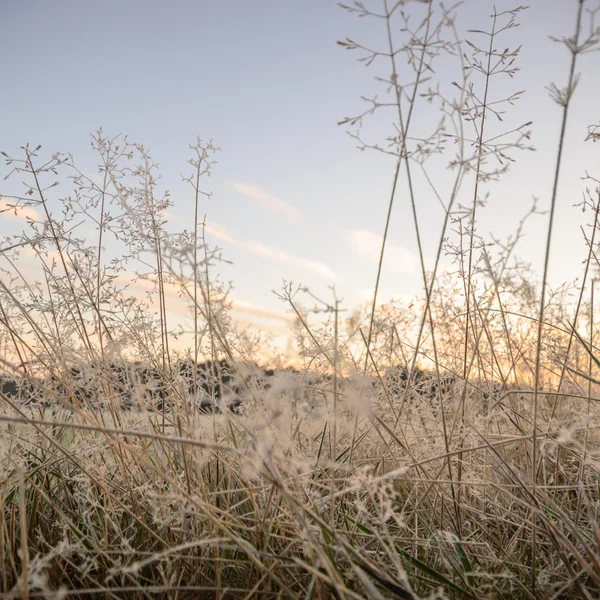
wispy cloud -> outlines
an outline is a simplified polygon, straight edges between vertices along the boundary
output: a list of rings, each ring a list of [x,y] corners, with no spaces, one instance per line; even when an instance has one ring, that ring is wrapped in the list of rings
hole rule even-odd
[[[182,219],[170,211],[171,210],[164,209],[161,212],[162,216],[169,221],[181,221]]]
[[[4,219],[25,220],[28,218],[35,220],[39,220],[40,214],[38,210],[31,206],[19,206],[5,197],[0,197],[0,213]]]
[[[219,224],[211,220],[210,223],[205,224],[205,231],[211,235],[234,246],[239,246],[240,242],[235,239],[227,232],[226,228]]]
[[[380,256],[382,241],[382,236],[367,230],[348,230],[346,236],[359,256],[377,262]],[[417,256],[411,251],[405,248],[391,243],[386,243],[385,254],[384,260],[387,267],[399,272],[408,273],[413,273],[418,263]]]
[[[293,315],[258,307],[247,301],[237,299],[239,300],[233,300],[232,307],[235,312],[241,313],[245,313],[264,318],[289,323],[294,322],[294,317]]]
[[[307,259],[290,254],[284,252],[274,248],[270,248],[257,241],[251,240],[247,242],[247,248],[256,254],[270,258],[284,264],[288,264],[310,270],[331,280],[337,279],[335,273],[326,265],[320,262]]]
[[[322,276],[330,280],[336,280],[337,276],[327,265],[321,262],[294,255],[273,247],[268,246],[257,240],[240,240],[231,232],[221,225],[211,220],[206,226],[206,231],[211,235],[236,247],[242,247],[255,254],[283,264],[301,268],[312,272]]]
[[[234,312],[248,314],[268,319],[289,323],[294,321],[294,317],[283,312],[262,308],[253,304],[249,301],[242,299],[228,297],[231,303],[231,307]],[[185,293],[182,297],[180,284],[165,282],[164,287],[164,292],[168,302],[169,312],[178,315],[189,316],[190,310],[190,303]],[[128,292],[137,296],[148,304],[148,293],[152,290],[156,290],[157,284],[155,278],[141,278],[133,280],[131,276],[123,275],[119,275],[114,280],[121,285],[127,288]],[[192,282],[182,282],[185,285]]]
[[[298,222],[301,218],[299,210],[287,202],[274,195],[270,194],[263,189],[257,186],[251,184],[239,182],[233,182],[232,185],[234,189],[257,205],[272,212],[278,212],[284,214],[287,219],[293,222]]]

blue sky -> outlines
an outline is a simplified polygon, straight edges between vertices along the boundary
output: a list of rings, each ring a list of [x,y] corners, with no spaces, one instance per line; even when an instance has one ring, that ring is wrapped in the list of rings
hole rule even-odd
[[[354,61],[357,56],[335,44],[347,36],[372,44],[383,44],[382,21],[353,18],[329,0],[290,1],[286,0],[160,1],[4,0],[0,6],[0,50],[4,58],[1,99],[0,149],[16,156],[22,143],[41,144],[46,152],[71,152],[83,167],[93,170],[95,163],[90,151],[89,134],[102,126],[106,134],[126,133],[130,139],[144,143],[161,166],[165,186],[172,192],[175,226],[193,221],[192,197],[178,174],[188,172],[189,146],[199,134],[222,148],[207,187],[215,193],[201,208],[224,254],[234,264],[222,269],[222,277],[234,283],[234,298],[269,312],[286,309],[271,293],[284,278],[308,285],[322,296],[333,282],[349,308],[362,301],[375,280],[374,246],[382,232],[394,165],[391,158],[359,150],[337,121],[363,109],[360,96],[378,93],[372,75],[385,73],[385,68],[366,69]],[[540,200],[540,209],[548,208],[561,114],[544,89],[552,81],[565,84],[570,56],[563,47],[550,41],[547,36],[572,36],[577,0],[532,0],[530,9],[518,15],[522,26],[506,36],[506,45],[523,44],[517,77],[498,84],[497,93],[528,90],[511,112],[507,123],[534,121],[532,142],[538,149],[536,154],[515,155],[518,161],[501,184],[489,186],[490,201],[480,214],[479,233],[511,231],[535,194]],[[582,55],[578,69],[583,73],[571,114],[559,199],[552,263],[552,283],[577,277],[585,250],[579,228],[588,218],[571,205],[580,200],[585,170],[600,177],[600,144],[583,143],[587,126],[600,121],[600,54]],[[405,187],[400,186],[390,232],[390,258],[383,272],[382,298],[410,296],[421,291],[414,236]],[[425,191],[418,199],[427,257],[435,251],[443,214]],[[459,29],[488,28],[493,1],[467,0],[459,13]],[[532,220],[520,252],[541,271],[546,215]],[[13,219],[0,224],[0,235],[13,232],[16,225]],[[0,185],[0,194],[15,193],[15,180]],[[450,63],[443,59],[435,76],[445,79]],[[365,130],[378,133],[386,122],[375,119]],[[422,15],[424,6],[410,2],[406,8]],[[446,186],[450,175],[441,169],[436,174]],[[512,8],[514,4],[498,0],[498,9]],[[0,180],[9,170],[1,164]]]

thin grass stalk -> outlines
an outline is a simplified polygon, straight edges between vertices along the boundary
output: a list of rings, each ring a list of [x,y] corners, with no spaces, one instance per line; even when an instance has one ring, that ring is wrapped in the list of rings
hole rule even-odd
[[[101,283],[102,261],[102,246],[104,229],[105,207],[105,200],[106,190],[108,183],[108,165],[106,161],[104,163],[104,172],[100,206],[99,230],[97,256],[96,298],[97,316],[98,340],[99,344],[100,356],[104,363],[104,347],[102,330],[103,326],[101,316]]]
[[[194,398],[196,398],[198,391],[198,376],[197,369],[199,350],[198,312],[198,259],[197,255],[198,235],[199,190],[200,176],[200,165],[198,165],[196,171],[195,199],[194,200],[194,225],[193,242],[194,246],[193,253],[193,283],[194,287],[193,298],[194,328],[194,353],[193,376],[193,388]]]
[[[499,372],[502,372],[496,353],[493,346],[493,340],[487,326],[489,322],[489,314],[492,312],[499,312],[502,319],[503,329],[505,333],[511,361],[514,368],[515,361],[512,350],[512,346],[508,332],[508,328],[506,317],[509,313],[505,311],[502,302],[499,289],[499,281],[501,281],[520,236],[521,231],[525,220],[535,212],[535,205],[525,216],[520,222],[514,242],[508,249],[503,257],[501,267],[499,271],[494,272],[491,266],[489,255],[486,249],[483,250],[487,265],[488,272],[492,282],[494,293],[490,297],[486,307],[482,309],[474,294],[473,297],[473,302],[475,306],[476,312],[486,333],[492,357],[496,362]],[[476,330],[474,330],[475,341],[472,356],[469,362],[463,364],[468,365],[467,372],[467,378],[464,379],[464,386],[461,392],[461,414],[464,407],[464,400],[468,383],[468,378],[476,357],[480,361],[479,351],[481,334],[476,334]],[[499,305],[499,309],[493,309],[493,303],[496,298]],[[484,369],[480,366],[480,371],[485,373]],[[461,232],[460,238],[462,242],[463,237]],[[505,385],[504,377],[502,378]],[[517,377],[516,370],[515,377]]]
[[[25,499],[26,494],[25,481],[25,473],[19,468],[19,512],[21,552],[20,556],[21,562],[21,596],[24,600],[28,600],[30,591],[29,586],[29,541],[28,530],[27,507]]]
[[[474,331],[475,327],[474,318],[471,314],[471,294],[475,292],[472,287],[472,270],[476,213],[483,155],[483,147],[485,127],[487,119],[488,96],[491,73],[491,62],[494,46],[494,41],[497,19],[497,14],[494,6],[492,27],[487,55],[487,65],[484,92],[482,101],[481,124],[477,144],[477,162],[475,172],[475,180],[473,194],[473,199],[470,220],[468,260],[465,291],[466,299],[466,315],[464,335],[463,378],[463,390],[460,409],[461,419],[461,427],[464,426],[466,385],[468,375],[467,362],[469,343],[469,325]],[[462,477],[462,456],[459,454],[457,467],[458,497],[460,503],[460,484]],[[459,538],[460,536],[460,520],[459,523]],[[462,439],[459,444],[462,446]]]
[[[2,591],[6,591],[8,588],[8,583],[9,569],[6,567],[8,558],[10,559],[13,575],[15,574],[15,568],[12,553],[12,548],[9,547],[8,552],[9,556],[7,556],[7,542],[10,544],[7,525],[4,508],[5,504],[5,499],[2,490],[0,490],[0,507],[3,507],[0,511],[0,564],[2,567],[0,571]]]
[[[595,208],[595,212],[591,236],[588,242],[589,246],[588,254],[586,260],[578,299],[573,318],[573,326],[570,332],[564,358],[564,362],[562,367],[557,389],[560,392],[567,368],[570,352],[575,335],[574,331],[576,327],[583,299],[583,296],[587,280],[592,257],[594,244],[597,230],[600,225],[599,221],[600,207],[600,190],[599,190],[597,202]],[[553,402],[550,420],[554,418],[558,403],[558,396],[556,396]]]
[[[19,360],[19,364],[20,368],[27,377],[28,374],[28,370],[25,362],[24,357],[19,346],[14,332],[14,328],[9,325],[9,319],[4,307],[4,305],[0,302],[0,309],[2,321],[5,325],[11,339],[12,344],[15,351]]]
[[[331,495],[335,494],[336,485],[335,480],[337,469],[336,470],[337,452],[337,435],[338,387],[338,367],[339,353],[338,349],[339,337],[338,324],[339,326],[339,302],[334,290],[334,303],[333,307],[334,323],[334,339],[333,360],[334,366],[332,380],[333,406],[333,412],[330,431],[331,437],[330,457],[331,463]],[[330,502],[330,520],[332,527],[335,527],[336,520],[335,511],[335,502]]]
[[[426,21],[426,30],[415,81],[413,85],[413,91],[409,106],[409,111],[405,124],[402,111],[401,96],[398,80],[398,70],[396,65],[394,45],[390,22],[393,12],[399,7],[400,3],[395,4],[391,12],[389,9],[388,0],[383,0],[385,15],[389,56],[392,68],[392,81],[394,88],[398,115],[401,143],[398,160],[396,164],[386,219],[378,264],[366,345],[367,349],[364,366],[363,374],[366,374],[369,358],[369,353],[372,337],[373,326],[386,244],[402,161],[404,156],[409,182],[409,188],[415,228],[416,232],[424,286],[427,294],[428,288],[418,222],[416,212],[415,199],[410,176],[410,167],[406,143],[406,139],[410,126],[413,108],[416,102],[416,98],[423,71],[433,5],[432,0],[428,0],[428,11]],[[358,414],[354,421],[352,447],[354,446],[358,421]],[[413,369],[416,359],[416,355],[413,360]],[[410,375],[407,384],[407,389],[410,382]]]
[[[159,292],[159,306],[161,337],[161,362],[163,377],[167,378],[171,375],[169,345],[168,334],[166,302],[164,279],[163,261],[162,242],[160,236],[160,230],[154,213],[151,209],[152,231],[156,262],[158,288]],[[162,427],[164,432],[166,421],[166,399],[165,390],[161,389],[162,403]],[[146,183],[146,197],[149,202],[153,199],[153,195],[152,186]],[[145,157],[147,178],[151,175],[147,157]]]
[[[431,294],[435,279],[435,270],[432,276],[431,289],[427,279],[419,225],[416,209],[416,202],[406,141],[410,119],[414,105],[424,63],[424,59],[431,21],[433,2],[428,2],[428,12],[422,52],[413,91],[406,127],[404,126],[401,105],[401,93],[398,86],[396,65],[389,16],[386,21],[389,48],[393,70],[392,76],[395,90],[401,137],[401,156],[405,160],[413,222],[415,230],[424,288],[426,295],[424,315],[429,315],[429,325],[433,348],[434,362],[438,384],[438,397],[440,408],[445,447],[448,453],[450,441],[448,436],[438,356],[433,319],[430,308]],[[455,525],[460,538],[460,516],[456,494],[453,483],[450,491],[454,502],[455,516]],[[443,238],[451,210],[447,210],[436,261],[436,271],[443,242]],[[405,394],[405,400],[416,364],[417,354],[415,351],[409,373]],[[451,464],[448,460],[449,479],[453,480]],[[385,0],[386,13],[389,14],[387,0]],[[460,179],[458,175],[455,184],[455,190]],[[422,326],[419,332],[419,343],[422,330]]]
[[[451,213],[458,195],[464,174],[464,124],[459,114],[458,124],[453,120],[459,142],[459,148],[458,153],[460,158],[458,170],[447,207],[444,206],[445,214],[437,248],[436,256],[429,284],[426,290],[426,301],[423,310],[408,376],[407,387],[404,394],[403,405],[406,401],[409,389],[409,385],[414,373],[424,330],[428,315],[430,328],[433,333],[433,321],[431,313],[431,299],[436,279]],[[461,49],[459,53],[461,65],[461,71],[464,77],[463,86],[460,86],[460,94],[457,106],[463,106],[464,102],[466,83],[464,56]],[[423,166],[423,171],[437,198],[441,200]],[[453,21],[452,28],[456,42],[460,49],[459,36]],[[397,419],[395,427],[399,424]]]
[[[401,429],[400,432],[404,439],[400,440],[394,430],[390,429],[384,422],[375,415],[371,416],[372,426],[379,434],[382,438],[383,443],[388,447],[386,441],[383,437],[378,428],[378,424],[382,426],[387,433],[410,458],[413,462],[417,462],[409,442],[406,438],[405,431]],[[429,492],[433,487],[436,481],[439,476],[433,476],[424,469],[420,467],[419,469],[424,480],[430,482],[429,486],[416,504],[423,502],[430,502],[429,496]],[[386,388],[385,383],[378,373],[378,376],[390,403],[390,410],[394,416],[394,408],[391,404],[389,393]],[[374,358],[369,349],[368,353],[376,372],[379,372]],[[366,338],[361,328],[359,331],[366,347]],[[395,461],[393,453],[390,450],[390,454]]]
[[[554,178],[546,243],[539,312],[535,365],[534,398],[534,406],[533,425],[531,479],[532,492],[535,498],[536,493],[538,461],[537,440],[537,435],[539,412],[539,393],[542,349],[543,324],[544,320],[547,280],[550,262],[550,254],[556,202],[562,157],[566,132],[567,119],[575,84],[575,69],[578,52],[578,45],[581,28],[583,7],[585,0],[579,0],[573,47],[571,51],[571,61],[566,95],[564,99],[561,129],[559,137],[557,158],[554,173]],[[535,596],[536,583],[537,536],[534,519],[534,526],[532,538],[532,559],[531,586],[532,592]]]
[[[215,368],[215,363],[217,359],[217,352],[215,342],[215,335],[214,331],[215,327],[213,311],[212,307],[208,260],[205,233],[205,221],[203,221],[202,228],[202,238],[205,257],[205,288],[201,287],[205,306],[205,312],[207,320],[210,344],[211,360],[211,396],[215,402],[215,379],[217,375]]]
[[[586,428],[584,436],[583,453],[580,460],[579,479],[580,486],[584,485],[584,477],[588,455],[589,431],[589,421],[591,413],[593,368],[594,364],[592,353],[590,352],[588,358],[588,374],[589,378],[587,382],[587,413]],[[589,322],[589,347],[592,348],[594,339],[594,287],[595,281],[593,278],[590,283],[590,299]],[[583,498],[583,493],[581,489],[578,498],[575,518],[574,520],[576,529],[578,526]]]
[[[425,262],[416,207],[416,199],[414,191],[406,141],[407,130],[404,126],[401,109],[401,93],[396,82],[395,85],[396,100],[401,133],[401,155],[404,159],[406,168],[410,201],[417,242],[418,251],[424,288],[427,295],[426,306],[430,306],[429,288],[425,266]],[[431,311],[428,310],[434,362],[438,384],[438,397],[440,404],[440,409],[445,447],[448,452],[450,441],[448,435],[442,390],[437,347],[434,326]],[[388,18],[386,22],[388,29],[388,38],[393,69],[393,76],[395,83],[397,79],[392,37]],[[456,525],[460,537],[460,523],[459,510],[454,485],[451,484],[451,494],[454,502]],[[428,39],[432,10],[432,2],[430,1],[424,40]],[[426,44],[424,44],[419,71],[419,75],[423,67]],[[449,479],[453,479],[451,464],[448,460]],[[417,90],[419,79],[416,80],[414,94]],[[414,106],[415,97],[413,94],[413,101],[410,106]],[[413,366],[416,357],[416,353],[413,362]],[[387,11],[387,0],[385,2]]]
[[[554,419],[560,398],[559,394],[562,387],[566,372],[572,346],[575,336],[575,331],[581,307],[583,300],[583,296],[587,281],[591,261],[593,254],[593,248],[595,239],[595,235],[599,225],[600,201],[600,192],[595,207],[591,238],[588,242],[589,246],[588,254],[585,262],[585,266],[580,289],[573,319],[573,324],[569,333],[567,346],[565,353],[557,388],[557,394],[554,395],[551,413],[548,425],[550,428],[550,422]],[[560,447],[557,451],[557,463],[560,463]],[[588,399],[590,396],[590,383],[588,380]],[[590,349],[593,349],[593,342],[590,340]],[[594,280],[592,280],[592,296],[593,294],[593,288]],[[593,328],[593,320],[589,326]],[[582,232],[585,238],[585,233],[582,227]]]
[[[35,182],[35,186],[41,203],[43,207],[47,222],[62,265],[66,277],[74,300],[77,298],[71,278],[71,274],[66,262],[65,255],[67,252],[61,245],[51,216],[48,209],[45,195],[38,178],[38,173],[33,164],[33,158],[34,154],[26,147],[26,164]],[[78,302],[74,301],[77,314],[77,318],[73,317],[77,327],[81,327],[80,334],[81,338],[89,353],[90,358],[93,357],[92,345],[90,340],[82,313]]]
[[[400,3],[396,4],[390,13],[387,0],[383,0],[387,33],[388,48],[392,69],[392,81],[394,85],[399,122],[400,133],[402,144],[394,173],[384,230],[378,265],[367,339],[367,348],[370,348],[379,287],[387,238],[403,155],[406,159],[406,163],[408,168],[408,158],[406,154],[406,139],[410,126],[413,107],[416,101],[416,96],[423,70],[425,54],[427,46],[423,43],[419,65],[413,89],[413,93],[410,103],[409,113],[405,125],[402,113],[401,98],[398,81],[398,71],[396,66],[394,45],[391,31],[390,20],[394,11],[399,7]],[[424,39],[427,40],[432,12],[432,0],[428,0],[427,30]],[[366,373],[368,362],[368,352],[365,360],[364,373]]]

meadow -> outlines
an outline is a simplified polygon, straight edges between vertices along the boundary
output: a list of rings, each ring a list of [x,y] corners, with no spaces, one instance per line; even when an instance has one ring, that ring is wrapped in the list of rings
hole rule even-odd
[[[353,14],[382,21],[386,51],[374,51],[351,39],[338,42],[368,65],[386,61],[389,77],[378,81],[383,94],[368,100],[366,112],[342,120],[359,147],[395,158],[372,301],[348,313],[333,289],[329,300],[285,281],[278,295],[294,317],[295,357],[274,354],[264,359],[265,336],[236,326],[225,285],[218,276],[222,252],[207,242],[202,208],[217,146],[200,138],[190,147],[187,181],[192,199],[189,230],[174,234],[166,225],[171,199],[162,187],[159,170],[145,146],[98,131],[91,137],[99,169],[91,176],[72,157],[25,145],[17,153],[2,152],[11,177],[23,182],[23,194],[2,196],[2,211],[29,214],[24,232],[1,239],[0,318],[0,598],[400,598],[405,600],[459,598],[597,598],[600,594],[600,348],[593,280],[598,272],[599,173],[582,173],[584,221],[578,240],[589,252],[574,284],[548,285],[554,218],[570,108],[577,96],[578,60],[600,47],[592,1],[573,2],[576,29],[557,40],[569,57],[570,71],[556,75],[566,86],[549,86],[561,127],[545,212],[544,262],[539,273],[517,254],[527,222],[540,214],[537,202],[517,216],[515,230],[506,240],[484,240],[476,226],[485,186],[505,175],[512,160],[530,160],[530,123],[505,127],[503,119],[522,92],[502,96],[504,81],[517,73],[520,46],[505,48],[504,35],[514,35],[523,7],[496,13],[465,41],[456,32],[462,9],[431,2],[406,4],[384,0],[374,9],[360,2],[341,7]],[[389,227],[398,195],[407,199],[419,251],[424,292],[411,303],[377,301]],[[429,265],[421,248],[420,185],[438,193],[444,218],[435,260]],[[169,295],[176,293],[188,303],[192,325],[187,350],[175,349],[169,318]],[[366,142],[359,126],[384,110],[393,124],[383,144]],[[440,118],[427,133],[411,128],[421,102],[434,108]],[[448,81],[433,67],[440,58],[456,61],[462,79]],[[440,163],[453,177],[446,197],[434,182]],[[128,282],[143,281],[149,293],[142,298],[129,292]],[[35,279],[19,267],[24,256],[37,262]],[[592,114],[586,144],[600,137]],[[408,20],[412,4],[421,5]]]

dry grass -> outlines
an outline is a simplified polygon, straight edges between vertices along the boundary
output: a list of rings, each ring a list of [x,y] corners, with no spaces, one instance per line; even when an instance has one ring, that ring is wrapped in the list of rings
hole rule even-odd
[[[384,240],[372,304],[343,320],[335,290],[331,303],[286,283],[280,295],[296,316],[297,348],[305,367],[295,370],[277,368],[269,378],[251,363],[262,341],[238,330],[229,315],[226,289],[212,275],[221,256],[205,243],[198,207],[216,148],[199,140],[192,150],[190,184],[195,204],[194,230],[169,234],[163,214],[170,204],[149,153],[142,146],[98,133],[92,138],[101,165],[97,177],[85,175],[70,156],[40,157],[40,149],[23,148],[22,158],[6,158],[27,186],[22,197],[6,198],[16,211],[29,208],[29,230],[2,242],[3,275],[0,284],[0,345],[4,372],[38,386],[40,404],[29,404],[6,388],[0,395],[0,598],[72,597],[126,598],[595,598],[600,594],[600,457],[599,366],[592,274],[598,266],[596,233],[600,195],[591,189],[584,200],[594,218],[584,236],[590,250],[578,288],[537,286],[530,270],[514,256],[526,220],[537,213],[535,206],[517,222],[515,236],[489,245],[475,231],[481,188],[504,174],[513,154],[528,149],[529,123],[503,132],[495,116],[517,100],[521,91],[497,100],[495,77],[515,74],[519,50],[496,51],[496,38],[514,28],[521,9],[493,14],[483,49],[459,40],[454,13],[433,2],[415,9],[415,21],[405,21],[404,43],[394,37],[400,6],[383,0],[379,18],[389,50],[374,54],[351,39],[341,45],[363,52],[366,63],[391,62],[391,77],[384,81],[388,101],[372,100],[366,113],[344,120],[352,126],[391,107],[395,134],[383,144],[363,142],[364,129],[352,134],[363,147],[395,156],[392,191],[386,216],[386,233],[402,182],[418,239],[424,295],[409,306],[376,302],[385,254]],[[177,375],[177,357],[171,348],[167,297],[174,289],[190,302],[194,325],[190,360],[210,359],[208,384],[195,373],[189,382]],[[567,89],[551,88],[563,120],[551,207],[554,203],[577,59],[598,45],[600,34],[580,1],[575,38],[564,42],[573,59]],[[441,202],[443,223],[435,267],[427,271],[421,245],[415,172],[420,172]],[[200,412],[200,399],[218,400],[226,377],[218,358],[233,367],[244,414]],[[111,365],[135,361],[157,376],[162,391],[149,393],[147,384],[131,382],[126,392],[136,410],[123,409],[123,388]],[[440,55],[456,58],[463,80],[437,88],[427,79]],[[422,136],[414,107],[423,99],[442,111],[446,125]],[[448,156],[456,178],[449,190],[435,188],[436,161]],[[151,291],[149,303],[130,294],[121,276],[134,270]],[[36,259],[40,275],[33,281],[20,270],[20,252]],[[58,198],[53,181],[72,175],[73,193]],[[93,245],[78,235],[82,223],[94,226],[100,235]],[[441,273],[442,252],[455,258],[456,273]],[[358,3],[347,8],[369,19],[374,14]],[[315,306],[314,312],[300,308],[303,292]],[[551,218],[544,270],[550,262]]]

